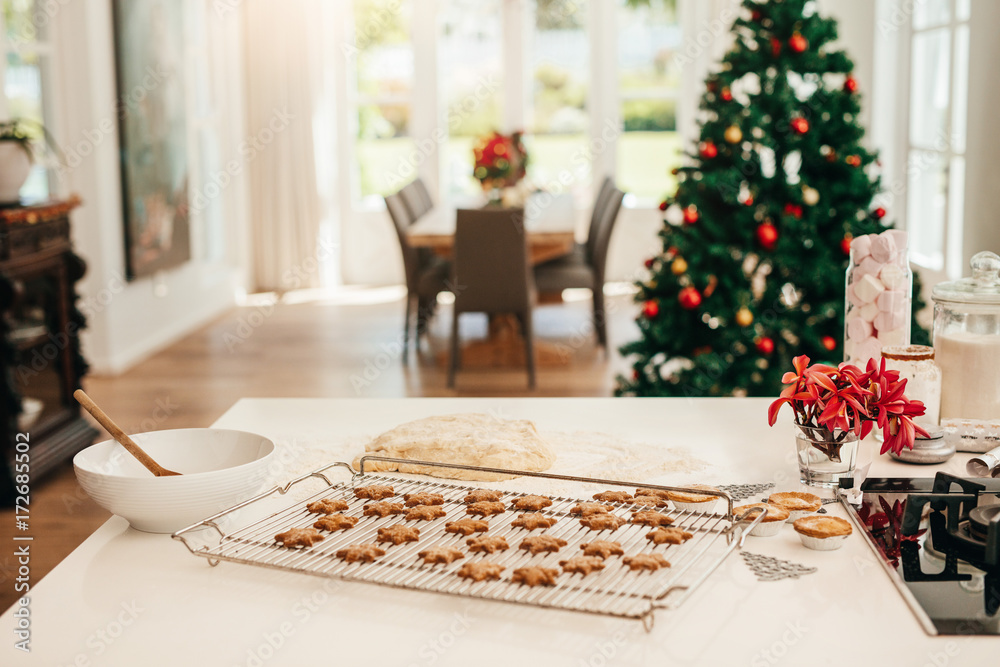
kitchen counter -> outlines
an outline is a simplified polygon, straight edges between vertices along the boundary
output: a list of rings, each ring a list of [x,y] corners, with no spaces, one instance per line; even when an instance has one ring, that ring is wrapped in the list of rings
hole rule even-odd
[[[651,633],[638,621],[438,595],[328,579],[225,562],[213,567],[168,535],[146,534],[130,529],[124,520],[114,516],[31,590],[31,654],[16,651],[12,610],[2,617],[0,664],[9,665],[297,665],[504,665],[525,663],[582,667],[613,665],[844,665],[850,659],[861,663],[926,666],[994,664],[1000,637],[928,637],[857,530],[839,551],[822,552],[805,549],[789,525],[772,538],[748,537],[744,550],[818,568],[816,573],[776,582],[759,582],[738,554],[731,555],[679,610],[657,612]],[[235,404],[214,426],[257,432],[283,444],[308,442],[315,446],[375,435],[404,421],[435,414],[477,411],[533,420],[541,431],[598,431],[663,447],[682,448],[712,465],[701,472],[669,474],[645,481],[676,485],[699,482],[719,484],[775,482],[775,491],[799,489],[790,417],[772,429],[766,424],[766,399],[245,399]],[[878,455],[876,441],[863,442],[860,465],[875,456],[869,476],[931,476],[940,469],[962,475],[968,454],[960,454],[942,466],[909,466]],[[845,515],[839,504],[826,506],[834,515]]]

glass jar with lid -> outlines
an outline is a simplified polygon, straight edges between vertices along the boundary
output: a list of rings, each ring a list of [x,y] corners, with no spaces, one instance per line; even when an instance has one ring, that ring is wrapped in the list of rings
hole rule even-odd
[[[993,422],[1000,423],[1000,256],[991,252],[980,252],[971,259],[972,277],[938,284],[933,288],[934,312],[934,345],[937,362],[941,370],[941,424],[946,427],[948,420]]]

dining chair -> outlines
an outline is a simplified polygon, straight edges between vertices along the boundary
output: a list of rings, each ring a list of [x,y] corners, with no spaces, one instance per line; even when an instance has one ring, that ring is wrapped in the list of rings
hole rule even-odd
[[[408,243],[407,230],[413,221],[400,192],[384,197],[385,203],[396,232],[402,255],[407,292],[407,298],[404,327],[402,360],[405,364],[408,358],[410,327],[415,315],[416,319],[415,341],[418,348],[421,335],[426,334],[426,326],[435,309],[437,293],[447,291],[450,274],[450,264],[437,256],[426,257]]]
[[[607,336],[604,297],[603,290],[607,257],[613,230],[624,199],[624,193],[613,185],[603,204],[594,235],[593,251],[589,254],[573,253],[567,256],[536,266],[533,271],[536,286],[539,292],[554,293],[570,288],[590,288],[592,292],[593,310],[593,323],[600,347],[607,348]]]
[[[507,314],[515,315],[521,327],[524,339],[526,362],[530,389],[536,385],[532,325],[532,309],[536,299],[528,255],[524,225],[524,213],[522,209],[476,209],[457,211],[453,261],[454,306],[452,323],[448,386],[454,388],[456,371],[459,365],[459,318],[463,313],[480,312],[490,315]]]
[[[399,194],[401,194],[404,204],[411,217],[411,221],[414,222],[432,209],[434,204],[424,182],[418,177],[400,189]]]

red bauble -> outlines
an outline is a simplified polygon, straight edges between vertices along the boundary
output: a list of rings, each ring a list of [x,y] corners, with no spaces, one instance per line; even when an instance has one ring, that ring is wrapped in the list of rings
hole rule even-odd
[[[841,240],[840,245],[842,252],[846,255],[850,255],[851,245],[853,238],[849,233]]]
[[[696,206],[692,205],[687,206],[684,210],[683,215],[684,222],[689,225],[694,224],[699,220],[700,216]]]
[[[659,210],[661,211],[665,211],[668,207],[668,202],[669,201],[665,200],[659,204]]]
[[[732,101],[733,97],[732,93],[729,87],[724,87],[721,92],[721,96],[722,100],[727,102]]]
[[[790,122],[790,126],[794,132],[800,134],[804,134],[808,132],[810,126],[808,120],[802,117],[793,118]]]
[[[755,22],[759,22],[761,20],[762,16],[761,12],[757,10],[753,10],[751,13],[751,20]]]
[[[830,336],[825,336],[820,340],[824,348],[829,351],[834,351],[837,347],[837,340]]]
[[[646,259],[644,263],[645,267],[648,269],[652,269],[653,266],[655,262],[655,258],[653,257],[649,257],[651,258]]]
[[[857,80],[852,76],[848,76],[844,83],[844,90],[850,93],[856,92],[858,86]]]
[[[775,347],[774,340],[768,337],[763,337],[756,340],[755,346],[758,351],[763,354],[768,355],[774,351]]]
[[[712,159],[718,155],[718,150],[714,142],[709,140],[700,144],[699,150],[702,157],[708,159]]]
[[[882,207],[878,207],[873,211],[873,215],[876,219],[880,219],[884,218],[886,214],[886,210]]]
[[[696,308],[702,303],[702,297],[698,290],[691,285],[680,290],[678,297],[681,306],[686,309],[691,310]]]
[[[667,259],[671,259],[676,256],[679,252],[678,248],[674,246],[670,246],[666,252]]]
[[[754,203],[754,199],[752,195],[748,195],[744,201],[744,205],[748,206],[752,206]]]
[[[779,236],[778,231],[772,223],[768,222],[764,222],[756,228],[756,237],[761,246],[765,249],[770,251],[774,249],[776,245]]]
[[[654,300],[649,300],[644,303],[642,310],[643,315],[648,319],[655,318],[659,313],[659,304],[657,300],[653,299]]]
[[[850,166],[857,167],[861,165],[861,160],[860,156],[856,155],[850,155],[845,158],[845,162]]]
[[[804,52],[808,47],[808,41],[799,33],[795,33],[789,40],[789,46],[792,51],[798,53]]]
[[[792,215],[797,219],[801,219],[803,215],[803,209],[801,206],[791,203],[787,203],[784,208],[784,213],[787,215]]]
[[[781,42],[776,37],[772,37],[770,41],[771,45],[772,53],[774,57],[779,57],[781,50]]]

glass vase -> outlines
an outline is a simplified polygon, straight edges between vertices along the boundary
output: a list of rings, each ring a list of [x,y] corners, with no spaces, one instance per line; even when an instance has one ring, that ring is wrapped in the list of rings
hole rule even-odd
[[[833,431],[820,427],[809,427],[796,424],[796,453],[801,483],[812,486],[838,488],[840,478],[852,478],[855,468],[859,443],[858,437],[852,432]]]

